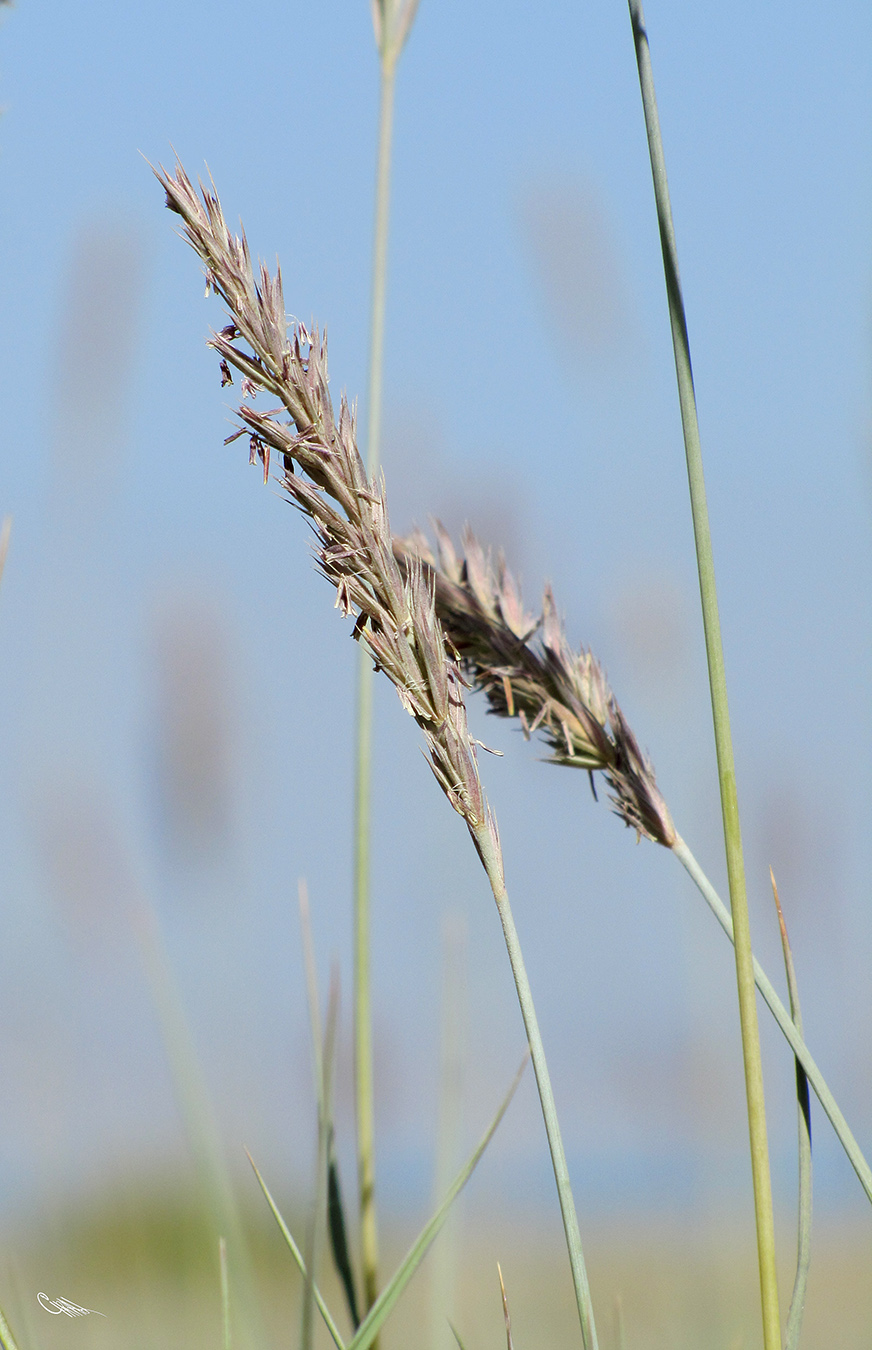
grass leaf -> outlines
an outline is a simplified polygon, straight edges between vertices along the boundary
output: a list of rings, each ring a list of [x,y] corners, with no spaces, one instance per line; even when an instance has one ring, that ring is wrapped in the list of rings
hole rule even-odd
[[[307,1267],[299,1248],[284,1220],[259,1171],[250,1154],[245,1150],[269,1206],[296,1264],[303,1278],[307,1279]],[[315,1302],[338,1350],[347,1350],[333,1318],[316,1284],[313,1280],[312,1287]]]
[[[331,1147],[328,1172],[328,1228],[334,1264],[344,1289],[353,1326],[356,1332],[360,1325],[360,1318],[353,1270],[351,1262],[337,1160]]]
[[[471,1157],[455,1179],[443,1202],[412,1245],[403,1261],[367,1315],[347,1350],[368,1350],[443,1225],[454,1201],[472,1174],[504,1115],[520,1082],[529,1056],[528,1052],[495,1116]]]
[[[800,1338],[810,1262],[812,1211],[812,1160],[809,1089],[808,1080],[800,1062],[796,1058],[796,1079],[798,1110],[799,1189],[798,1216],[797,1266],[785,1333],[785,1350],[797,1350]],[[791,1015],[798,1032],[802,1036],[802,1021],[797,983],[793,959],[774,875],[770,867],[770,876],[775,904],[777,909],[788,987]]]

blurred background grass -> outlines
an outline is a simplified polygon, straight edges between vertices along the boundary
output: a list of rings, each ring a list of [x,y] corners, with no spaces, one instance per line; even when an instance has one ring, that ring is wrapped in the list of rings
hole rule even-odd
[[[209,1347],[220,1343],[220,1309],[217,1252],[180,1175],[137,1179],[57,1212],[50,1229],[18,1231],[2,1252],[7,1311],[20,1329],[20,1344],[30,1350],[101,1350],[116,1346]],[[628,1345],[640,1350],[738,1350],[758,1344],[759,1291],[754,1253],[743,1228],[727,1222],[716,1231],[710,1225],[656,1219],[595,1223],[586,1233],[591,1279],[604,1350],[617,1350],[617,1304]],[[495,1263],[500,1262],[507,1289],[516,1345],[553,1350],[576,1342],[577,1322],[560,1229],[537,1215],[499,1217],[470,1204],[459,1252],[460,1280],[453,1320],[467,1348],[492,1349],[506,1343]],[[867,1350],[872,1319],[872,1289],[867,1278],[872,1246],[863,1224],[823,1224],[817,1230],[803,1342],[812,1350]],[[301,1283],[277,1230],[255,1203],[246,1208],[246,1229],[253,1253],[266,1330],[274,1346],[297,1338]],[[424,1344],[431,1270],[429,1257],[389,1322],[383,1343],[392,1350]],[[106,1315],[76,1319],[46,1314],[30,1295],[31,1288],[63,1296]],[[414,1234],[411,1224],[393,1222],[386,1229],[386,1258],[394,1264]],[[341,1292],[330,1272],[321,1284],[332,1309],[342,1308]],[[290,1202],[284,1216],[301,1231],[304,1214]],[[789,1288],[790,1262],[782,1261],[781,1280]],[[319,1325],[317,1345],[333,1344]]]

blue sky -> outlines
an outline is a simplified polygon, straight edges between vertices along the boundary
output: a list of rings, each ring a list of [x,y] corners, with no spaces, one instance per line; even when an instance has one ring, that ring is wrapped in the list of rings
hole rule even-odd
[[[307,530],[224,439],[230,412],[203,337],[221,321],[143,158],[211,170],[230,221],[243,217],[253,251],[282,262],[288,307],[328,327],[333,389],[364,401],[378,74],[367,4],[57,4],[5,10],[0,36],[0,192],[3,434],[0,511],[15,518],[0,607],[0,1056],[4,1081],[0,1197],[30,1206],[87,1183],[107,1160],[122,1170],[175,1154],[181,1136],[148,996],[124,918],[123,899],[138,890],[154,905],[234,1158],[245,1141],[290,1182],[306,1178],[312,1127],[295,895],[298,876],[308,878],[323,968],[338,954],[348,1012],[353,646],[308,558]],[[683,833],[719,884],[724,875],[686,485],[658,244],[628,16],[620,4],[422,3],[398,78],[385,388],[385,471],[396,528],[440,514],[456,529],[467,517],[521,571],[530,603],[550,578],[573,639],[591,645],[606,667]],[[863,1073],[870,1022],[870,446],[871,11],[862,4],[743,4],[712,10],[679,0],[647,11],[695,367],[734,727],[756,947],[774,975],[780,963],[766,870],[774,862],[794,940],[809,1039],[868,1152],[872,1098]],[[515,732],[472,711],[476,731],[506,755],[484,763],[580,1191],[591,1204],[702,1204],[722,1193],[711,1162],[718,1149],[747,1203],[738,1048],[728,948],[672,859],[627,835],[581,777],[543,765]],[[426,1193],[437,1047],[440,925],[454,911],[469,925],[469,1137],[487,1117],[520,1053],[520,1022],[484,876],[418,756],[415,733],[387,686],[378,693],[374,872],[381,1167],[394,1202]],[[530,1175],[529,1195],[549,1197],[541,1131],[529,1085],[482,1176]],[[216,754],[206,823],[174,816],[172,740],[194,721]],[[775,1169],[789,1202],[794,1133],[788,1060],[765,1030]],[[821,1127],[822,1204],[851,1203],[858,1188]]]

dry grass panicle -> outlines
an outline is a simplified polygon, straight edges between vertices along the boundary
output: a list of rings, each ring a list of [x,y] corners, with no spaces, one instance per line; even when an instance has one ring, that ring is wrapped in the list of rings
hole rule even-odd
[[[601,667],[591,652],[571,649],[550,588],[544,590],[541,615],[534,618],[525,611],[519,587],[501,556],[496,565],[469,530],[464,533],[462,554],[458,554],[445,530],[436,522],[437,550],[435,557],[423,535],[395,541],[395,551],[405,566],[413,559],[423,559],[434,580],[437,613],[470,678],[485,694],[492,714],[519,719],[527,737],[538,731],[549,746],[551,762],[602,772],[610,786],[615,812],[640,834],[671,848],[676,836],[668,809],[656,783],[653,768],[641,749],[618,704]]]
[[[355,615],[354,637],[365,642],[378,666],[395,683],[400,699],[424,732],[433,772],[454,808],[463,816],[472,832],[487,821],[495,844],[499,838],[479,778],[475,744],[468,731],[461,668],[447,646],[435,603],[436,578],[421,558],[409,557],[401,567],[394,553],[383,480],[370,481],[357,450],[354,416],[343,396],[337,421],[328,387],[326,341],[300,323],[287,330],[280,269],[273,277],[262,264],[256,280],[245,234],[239,239],[228,230],[217,194],[202,186],[199,196],[180,164],[173,175],[157,170],[169,207],[183,218],[185,236],[206,266],[207,289],[215,289],[229,308],[231,323],[209,340],[221,359],[222,383],[232,383],[231,366],[242,374],[241,427],[229,440],[248,434],[252,459],[261,459],[267,480],[272,452],[282,456],[283,484],[292,501],[314,524],[318,568],[337,589],[336,603],[345,615]],[[280,400],[280,407],[263,412],[244,401],[265,389]],[[252,348],[249,353],[237,345],[240,337]]]

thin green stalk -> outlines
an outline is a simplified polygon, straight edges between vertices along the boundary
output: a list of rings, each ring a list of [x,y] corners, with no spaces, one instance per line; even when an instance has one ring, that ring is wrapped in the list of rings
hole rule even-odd
[[[499,915],[529,1044],[558,1194],[585,1350],[598,1350],[593,1311],[578,1222],[549,1073],[530,986],[502,872],[501,860],[486,821],[471,831],[489,879]]]
[[[371,656],[362,646],[359,655],[357,723],[357,755],[355,809],[354,938],[354,1029],[358,1180],[362,1277],[365,1309],[371,1307],[378,1294],[378,1235],[375,1199],[374,1092],[371,995],[370,944],[370,874],[371,768],[373,677]]]
[[[370,479],[376,478],[380,465],[380,449],[383,379],[384,332],[386,300],[392,134],[393,124],[395,60],[394,56],[381,56],[379,131],[376,192],[376,207],[372,267],[372,299],[370,337],[370,365],[368,395],[367,470]]]
[[[797,1350],[800,1339],[810,1264],[812,1217],[812,1154],[808,1079],[801,1065],[797,1059],[796,1074],[798,1112],[798,1145],[799,1167],[797,1263],[794,1285],[785,1331],[785,1350]],[[803,1033],[798,987],[792,954],[774,875],[770,867],[770,878],[779,922],[789,994],[791,1015],[799,1035]]]
[[[308,1278],[307,1265],[297,1244],[286,1224],[258,1169],[247,1149],[247,1156],[272,1213],[275,1218],[283,1237],[304,1280]],[[338,1350],[345,1350],[345,1344],[322,1295],[313,1279],[312,1286],[314,1298],[326,1326]]]
[[[754,957],[754,973],[756,985],[773,1015],[807,1077],[835,1131],[870,1201],[872,1201],[872,1172],[846,1120],[806,1044],[764,970]],[[734,942],[733,922],[728,910],[683,839],[677,835],[672,851],[688,872],[730,941]]]
[[[370,1309],[378,1296],[378,1236],[375,1194],[374,1093],[370,962],[370,864],[373,685],[372,657],[361,643],[358,674],[354,888],[354,1019],[358,1173],[363,1288],[365,1308]],[[380,460],[380,449],[391,151],[394,87],[394,59],[386,60],[382,50],[375,224],[372,269],[372,296],[368,406],[367,467],[370,478],[377,476]]]
[[[754,986],[754,971],[722,646],[698,424],[686,320],[678,270],[677,253],[647,34],[640,0],[629,0],[630,11],[651,163],[664,266],[689,482],[709,675],[731,905],[748,1114],[765,1350],[780,1350],[781,1344],[773,1213],[761,1058]]]

